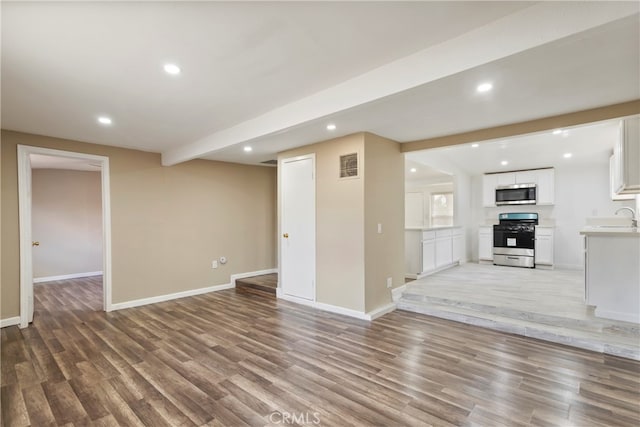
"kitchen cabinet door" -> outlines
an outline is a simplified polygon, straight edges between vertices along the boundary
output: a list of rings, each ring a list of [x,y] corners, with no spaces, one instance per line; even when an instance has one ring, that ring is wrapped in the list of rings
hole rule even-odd
[[[538,178],[537,187],[537,205],[553,205],[555,197],[555,171],[552,167],[548,169],[541,169],[537,171]]]
[[[549,228],[540,228],[536,227],[535,234],[535,264],[546,265],[553,265],[554,250],[553,252],[554,244],[553,229]]]
[[[452,238],[452,262],[460,262],[462,259],[462,252],[463,244],[462,235],[454,235]]]
[[[614,185],[615,193],[622,194],[636,194],[640,193],[640,161],[640,117],[626,118],[620,122],[620,137],[614,148],[614,168]]]
[[[433,240],[424,240],[422,243],[422,267],[423,273],[435,270],[436,266],[436,243],[435,239]]]
[[[483,207],[495,207],[495,190],[497,185],[497,181],[496,174],[491,174],[487,175],[483,175]]]
[[[610,166],[610,186],[611,200],[616,201],[634,199],[636,195],[632,194],[616,194],[616,184],[615,179],[616,169],[616,160],[615,155],[611,155],[609,164]]]
[[[515,173],[515,184],[537,184],[538,178],[538,174],[536,170],[532,170],[530,171],[521,171]]]
[[[452,263],[452,237],[451,236],[447,237],[436,239],[436,269]]]
[[[480,260],[486,260],[493,261],[493,231],[492,227],[480,227],[479,234],[479,243],[478,252]]]
[[[516,174],[512,172],[508,172],[510,173],[504,173],[496,174],[497,180],[497,185],[499,186],[516,184]]]

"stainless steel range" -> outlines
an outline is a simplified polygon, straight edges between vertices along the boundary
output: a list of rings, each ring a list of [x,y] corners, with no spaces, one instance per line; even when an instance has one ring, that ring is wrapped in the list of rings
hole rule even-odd
[[[538,213],[503,213],[499,215],[499,224],[494,226],[494,240],[493,255],[494,265],[500,265],[520,267],[535,268],[535,227],[538,223]]]

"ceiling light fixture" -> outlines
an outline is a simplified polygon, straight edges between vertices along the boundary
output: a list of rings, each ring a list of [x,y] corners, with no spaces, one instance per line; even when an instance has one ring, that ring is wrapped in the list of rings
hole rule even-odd
[[[563,156],[564,158],[568,158],[567,159],[572,157],[572,153],[564,153]]]
[[[108,117],[104,116],[101,116],[97,119],[100,124],[107,125],[111,125],[112,123],[112,119]]]
[[[327,130],[332,131],[336,129],[336,125],[334,124],[328,124],[326,127]]]
[[[165,72],[172,75],[176,75],[180,74],[181,70],[178,66],[174,64],[168,63],[163,66]]]
[[[493,87],[492,83],[487,82],[485,83],[479,84],[477,87],[477,92],[482,93],[490,91]]]
[[[508,163],[508,161],[504,160],[502,162],[501,160],[501,165],[506,166]]]
[[[417,169],[416,168],[412,168],[411,167],[410,172],[413,173],[417,172]]]
[[[562,133],[562,129],[557,129],[553,131],[552,134],[554,135],[558,135]]]
[[[246,146],[242,149],[246,152],[250,152],[252,151],[252,147],[250,146]]]
[[[476,148],[480,146],[479,145],[478,143],[475,143],[471,145],[472,148]]]

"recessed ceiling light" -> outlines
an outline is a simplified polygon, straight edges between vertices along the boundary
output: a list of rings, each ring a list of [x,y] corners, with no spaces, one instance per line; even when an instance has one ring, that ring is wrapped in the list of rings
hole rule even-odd
[[[508,164],[508,161],[504,160],[502,162],[501,160],[501,165],[505,166],[506,165]]]
[[[478,143],[475,143],[471,145],[472,148],[476,148],[480,146],[479,145]]]
[[[552,134],[554,135],[558,135],[562,133],[562,129],[557,129],[553,131]]]
[[[410,172],[414,173],[417,172],[417,169],[415,168],[412,168],[411,167]]]
[[[334,124],[328,124],[326,127],[327,130],[332,131],[336,129],[336,125]]]
[[[563,156],[565,158],[570,158],[572,157],[572,153],[564,153]]]
[[[490,91],[493,87],[492,83],[486,82],[487,83],[483,83],[477,86],[477,92],[483,93],[486,92]]]
[[[108,125],[112,124],[112,119],[108,117],[104,116],[101,116],[97,119],[99,123],[104,125]]]
[[[168,63],[164,65],[164,71],[172,75],[176,75],[180,74],[181,70],[177,65]]]
[[[252,147],[250,146],[246,146],[242,149],[246,152],[250,152],[252,151]]]

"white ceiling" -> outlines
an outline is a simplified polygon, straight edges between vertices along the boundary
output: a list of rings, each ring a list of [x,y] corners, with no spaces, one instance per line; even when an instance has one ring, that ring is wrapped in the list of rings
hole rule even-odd
[[[403,142],[552,115],[640,98],[639,7],[638,2],[374,2],[91,2],[2,2],[2,127],[8,129],[163,153],[163,163],[171,164],[197,157],[254,164],[274,158],[277,151],[359,131],[368,131]],[[476,83],[493,80],[495,91],[482,97],[474,92]],[[179,63],[183,71],[180,76],[167,76],[161,69],[165,62]],[[103,114],[114,119],[110,127],[96,125],[96,117]],[[324,129],[329,120],[339,127],[331,134]],[[248,155],[241,150],[247,143],[255,149]]]
[[[406,153],[407,168],[406,177],[409,181],[419,179],[423,167],[430,175],[435,167],[442,173],[456,174],[460,171],[470,175],[478,175],[489,172],[497,172],[552,167],[559,167],[607,163],[619,134],[619,120],[612,120],[589,125],[563,129],[561,133],[555,134],[550,131],[510,138],[497,139],[478,143],[478,147],[474,147],[470,144]],[[413,174],[409,172],[410,167],[415,167],[418,171]],[[565,153],[572,153],[570,158],[563,157]],[[501,166],[503,160],[509,163]],[[427,176],[424,180],[435,179]]]

